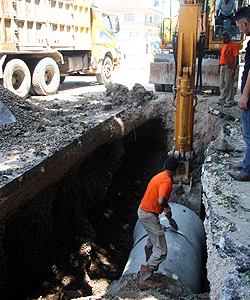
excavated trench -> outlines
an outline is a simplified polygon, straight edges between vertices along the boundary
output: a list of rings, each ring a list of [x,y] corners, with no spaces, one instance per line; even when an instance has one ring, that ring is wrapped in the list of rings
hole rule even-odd
[[[74,297],[87,296],[94,293],[86,279],[97,281],[104,278],[108,283],[119,278],[122,273],[133,244],[133,231],[137,218],[137,209],[149,181],[155,174],[161,171],[168,152],[172,146],[172,134],[168,137],[168,131],[163,128],[161,119],[153,119],[140,126],[123,138],[115,140],[97,148],[87,157],[83,158],[62,177],[22,203],[5,221],[1,229],[2,243],[1,248],[5,263],[2,267],[6,272],[1,287],[3,299],[31,299],[49,294],[60,294],[61,299],[70,299]],[[195,165],[195,169],[199,170],[199,165]],[[199,178],[198,170],[195,177]],[[207,289],[204,285],[203,291]]]

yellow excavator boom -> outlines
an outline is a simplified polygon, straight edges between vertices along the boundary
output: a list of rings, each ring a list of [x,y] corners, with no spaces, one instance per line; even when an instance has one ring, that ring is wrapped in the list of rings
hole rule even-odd
[[[174,180],[178,182],[189,183],[189,178],[192,160],[192,144],[193,134],[194,110],[197,103],[197,100],[194,89],[195,85],[196,48],[199,34],[198,31],[199,14],[201,14],[201,5],[195,1],[183,1],[180,6],[178,30],[177,73],[177,91],[176,96],[173,100],[173,104],[175,108],[175,131],[174,146],[172,154],[180,160],[180,165],[175,176]]]

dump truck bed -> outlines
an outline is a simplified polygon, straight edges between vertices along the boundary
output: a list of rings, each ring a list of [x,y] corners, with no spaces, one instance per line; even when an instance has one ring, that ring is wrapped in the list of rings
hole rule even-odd
[[[5,0],[0,2],[0,12],[1,16],[0,31],[0,51],[44,51],[53,49],[56,50],[90,50],[92,45],[91,36],[91,16],[90,12],[92,0],[86,0],[77,1],[73,0],[63,1],[35,0],[26,1],[24,0],[13,1]]]

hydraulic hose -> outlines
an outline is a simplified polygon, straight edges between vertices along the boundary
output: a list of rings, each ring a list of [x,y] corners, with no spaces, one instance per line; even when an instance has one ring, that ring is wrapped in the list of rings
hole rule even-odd
[[[206,34],[203,33],[202,42],[201,56],[200,63],[200,90],[199,88],[200,92],[202,88],[202,61],[204,54],[205,45],[206,39]]]
[[[175,66],[175,71],[173,87],[173,96],[174,100],[176,98],[177,82],[177,61],[178,51],[177,53],[178,49],[178,34],[175,32],[174,32],[172,40],[173,53]]]
[[[198,45],[198,66],[197,70],[196,85],[196,90],[198,89],[200,74],[201,69],[200,68],[200,59],[201,49],[202,37],[200,34]]]
[[[205,33],[201,33],[199,40],[198,47],[198,63],[197,74],[196,87],[196,91],[201,92],[202,86],[202,60],[203,58],[205,45],[206,37]],[[199,90],[198,88],[199,85]]]

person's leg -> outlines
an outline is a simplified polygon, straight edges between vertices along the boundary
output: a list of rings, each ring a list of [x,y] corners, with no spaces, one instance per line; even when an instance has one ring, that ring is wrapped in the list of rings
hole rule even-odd
[[[224,17],[221,13],[218,18],[218,25],[223,25],[223,23]]]
[[[248,109],[246,110],[241,110],[242,122],[243,137],[246,143],[245,154],[244,160],[243,160],[242,164],[243,168],[241,172],[247,176],[250,176],[250,101],[248,101]]]
[[[158,267],[161,262],[166,258],[167,252],[167,246],[164,232],[159,220],[159,216],[155,214],[148,212],[143,211],[139,207],[138,213],[139,219],[143,227],[144,227],[148,234],[149,238],[152,243],[153,247],[152,250],[153,250],[152,254],[147,262],[147,264],[148,268],[152,271],[154,271],[158,270]]]
[[[153,245],[151,241],[149,235],[147,241],[147,246],[146,244],[147,248],[152,248],[153,246]]]
[[[225,80],[225,72],[226,66],[224,65],[220,67],[220,87],[219,85],[220,93],[220,99],[226,99],[226,95]]]
[[[141,289],[149,288],[158,287],[162,286],[162,283],[156,282],[150,277],[153,275],[153,271],[159,266],[153,267],[151,270],[148,265],[141,265],[140,276],[139,281],[139,285]],[[138,217],[140,222],[147,232],[148,234],[148,231],[151,232],[151,228],[154,227],[155,220],[159,219],[158,215],[156,215],[152,213],[141,210],[139,206],[138,213]],[[152,242],[153,248],[154,249],[155,247],[154,242],[155,241],[151,239],[151,235],[150,233],[147,243],[149,243],[149,247],[150,246]],[[145,249],[146,251],[147,246],[146,244]],[[153,255],[149,256],[150,257]]]
[[[148,235],[147,243],[147,245],[146,243],[144,250],[145,248],[146,262],[147,262],[152,254],[153,250],[153,245],[151,241],[149,236]]]
[[[229,104],[233,104],[234,102],[234,77],[231,76],[231,74],[232,68],[225,68],[225,85],[226,99],[226,103]]]

